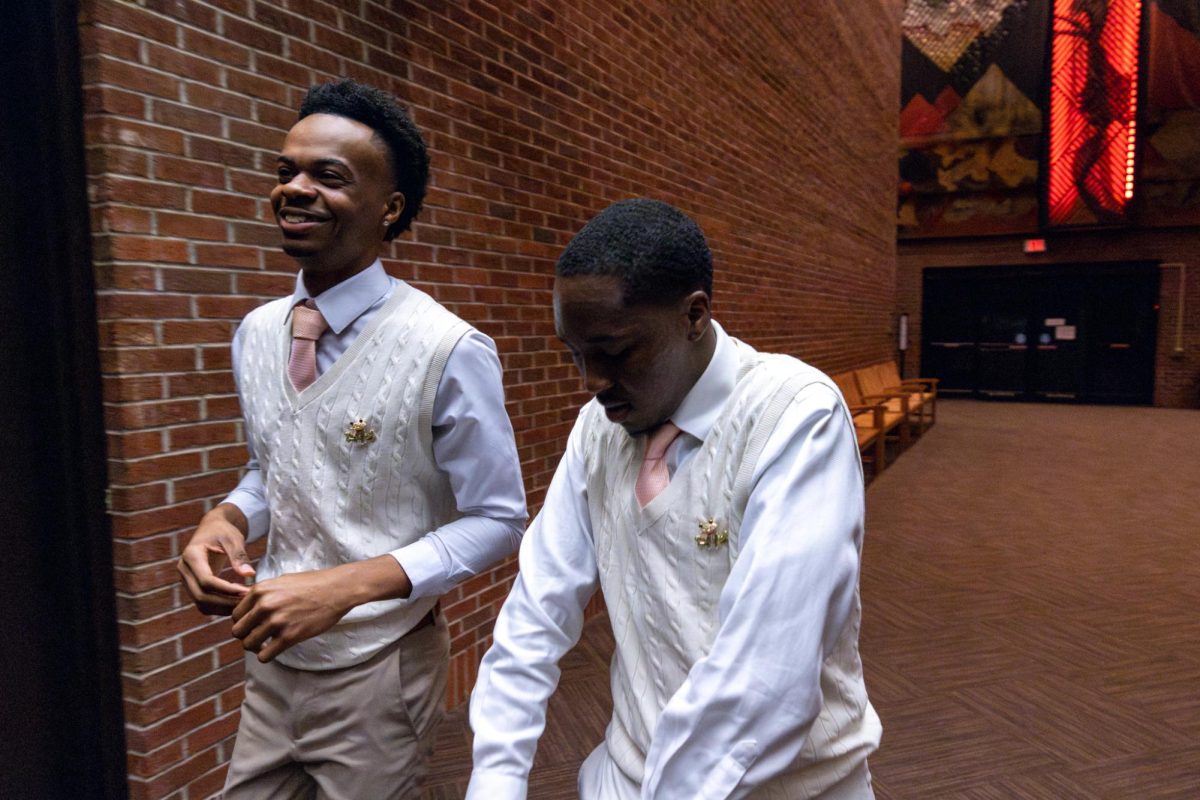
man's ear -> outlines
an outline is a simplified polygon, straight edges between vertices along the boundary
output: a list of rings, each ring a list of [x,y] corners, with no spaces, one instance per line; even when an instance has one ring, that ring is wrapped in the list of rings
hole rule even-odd
[[[702,290],[696,290],[685,297],[684,302],[687,321],[689,341],[698,341],[707,331],[711,318],[710,299],[707,293]]]
[[[405,197],[402,193],[397,191],[392,193],[386,204],[382,228],[383,226],[386,236],[386,231],[391,228],[400,217],[405,207],[406,203]]]

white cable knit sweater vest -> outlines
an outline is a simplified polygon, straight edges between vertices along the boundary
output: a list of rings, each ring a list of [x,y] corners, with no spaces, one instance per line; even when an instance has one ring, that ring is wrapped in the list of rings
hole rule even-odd
[[[605,418],[602,408],[594,400],[582,410],[589,508],[601,583],[617,646],[610,672],[615,713],[605,733],[609,754],[624,773],[639,783],[643,780],[646,756],[660,712],[685,680],[693,664],[708,654],[719,627],[718,598],[739,552],[739,532],[757,459],[782,413],[802,388],[816,381],[834,388],[827,376],[791,357],[760,353],[734,339],[741,363],[736,388],[700,449],[678,469],[667,488],[642,510],[636,503],[634,489],[645,437],[632,438]],[[795,769],[760,788],[752,797],[785,800],[814,797],[855,768],[878,743],[878,721],[868,703],[857,646],[861,611],[856,590],[854,608],[833,650],[825,655],[820,682],[824,703]],[[699,521],[714,517],[729,534],[728,546],[705,550],[696,544]]]
[[[297,394],[286,373],[290,346],[290,296],[257,308],[245,318],[238,376],[239,393],[248,436],[253,442],[265,482],[270,518],[267,550],[256,572],[259,581],[290,573],[321,569],[382,555],[410,543],[457,516],[454,495],[446,475],[437,469],[432,450],[432,413],[434,398],[448,356],[469,326],[424,293],[401,282],[352,346],[308,388]],[[328,632],[291,647],[277,658],[288,667],[312,670],[341,668],[364,661],[411,628],[437,601],[431,597],[410,602],[402,600],[379,601],[356,607]],[[346,434],[351,424],[361,418],[375,440],[353,443]]]

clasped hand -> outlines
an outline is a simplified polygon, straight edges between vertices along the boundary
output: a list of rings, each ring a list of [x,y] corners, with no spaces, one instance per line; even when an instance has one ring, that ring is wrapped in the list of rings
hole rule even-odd
[[[248,578],[256,574],[245,553],[245,518],[233,506],[223,504],[205,516],[183,552],[177,566],[182,581],[198,609],[205,614],[233,616],[233,636],[242,640],[245,649],[257,653],[259,660],[265,663],[296,643],[320,634],[334,625],[354,606],[345,596],[345,581],[339,586],[334,573],[338,568],[285,575],[259,583],[251,587],[226,580],[217,575],[226,564],[240,577]]]
[[[233,635],[241,640],[245,649],[256,653],[260,662],[266,663],[291,646],[326,631],[339,621],[353,606],[344,602],[334,568],[330,569],[283,575],[256,585],[250,589],[232,611]]]

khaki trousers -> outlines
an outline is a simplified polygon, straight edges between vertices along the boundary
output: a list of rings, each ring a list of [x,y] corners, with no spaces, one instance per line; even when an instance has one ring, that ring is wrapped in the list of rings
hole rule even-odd
[[[297,670],[275,663],[261,664],[253,654],[246,654],[246,694],[225,788],[225,800],[399,800],[417,797],[428,764],[435,728],[442,715],[448,666],[449,638],[444,615],[438,614],[435,623],[410,633],[362,664],[338,670],[319,671]]]

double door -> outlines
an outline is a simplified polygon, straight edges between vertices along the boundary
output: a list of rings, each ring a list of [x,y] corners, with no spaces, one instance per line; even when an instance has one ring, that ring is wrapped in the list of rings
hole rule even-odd
[[[948,394],[1010,399],[1135,404],[1152,403],[1158,286],[1158,267],[1149,263],[928,270],[924,274],[922,374],[940,378],[940,389]]]

